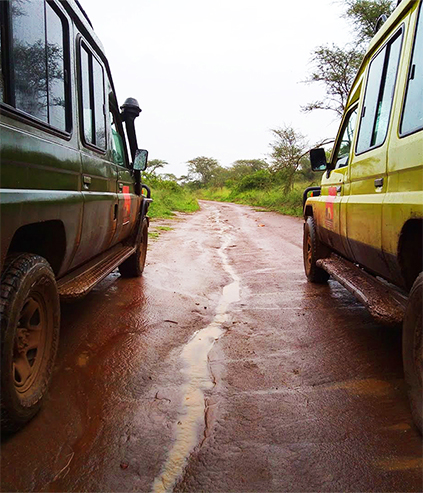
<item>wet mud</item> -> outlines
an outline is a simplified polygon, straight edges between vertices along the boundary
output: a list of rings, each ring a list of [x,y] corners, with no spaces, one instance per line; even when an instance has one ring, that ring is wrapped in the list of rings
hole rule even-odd
[[[422,491],[422,440],[412,422],[402,376],[401,329],[376,324],[363,306],[335,280],[319,287],[306,282],[302,265],[302,221],[237,205],[203,202],[201,211],[178,220],[151,245],[143,278],[127,280],[113,273],[79,303],[62,306],[62,329],[58,359],[50,392],[45,407],[28,426],[15,435],[1,438],[1,491],[173,491],[177,492],[312,491]]]

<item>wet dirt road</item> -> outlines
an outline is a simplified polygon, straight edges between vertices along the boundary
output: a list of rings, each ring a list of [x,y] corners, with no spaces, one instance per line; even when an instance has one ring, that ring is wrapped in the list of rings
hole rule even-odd
[[[400,329],[391,329],[375,324],[366,311],[344,288],[331,280],[327,286],[310,285],[304,278],[301,255],[302,221],[237,205],[203,202],[201,211],[172,224],[173,231],[164,231],[149,251],[145,272],[142,279],[123,280],[114,272],[80,303],[63,306],[61,342],[51,391],[45,408],[22,432],[1,441],[1,491],[281,492],[286,491],[422,491],[422,441],[411,420],[402,377]]]

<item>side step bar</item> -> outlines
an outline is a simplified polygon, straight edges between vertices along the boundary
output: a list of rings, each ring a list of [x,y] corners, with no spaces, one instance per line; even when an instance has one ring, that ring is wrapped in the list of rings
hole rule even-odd
[[[117,245],[109,251],[95,258],[87,264],[77,269],[58,281],[58,288],[60,297],[62,301],[66,301],[77,300],[85,295],[99,282],[103,279],[127,258],[135,252],[135,248],[129,246]]]
[[[377,322],[389,325],[394,325],[401,324],[404,317],[405,308],[407,303],[407,298],[393,287],[365,272],[361,268],[337,255],[333,253],[329,258],[317,260],[316,264],[327,272],[357,298],[361,302],[367,307],[370,313]]]

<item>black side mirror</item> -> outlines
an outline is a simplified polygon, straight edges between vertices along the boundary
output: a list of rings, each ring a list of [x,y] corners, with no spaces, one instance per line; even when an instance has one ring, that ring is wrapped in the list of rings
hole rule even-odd
[[[326,154],[324,148],[316,148],[310,150],[310,157],[311,167],[313,171],[323,171],[328,169],[328,164],[326,160]]]
[[[133,164],[133,168],[134,170],[143,171],[147,168],[148,156],[148,152],[147,150],[143,150],[137,149],[135,153],[135,156]]]

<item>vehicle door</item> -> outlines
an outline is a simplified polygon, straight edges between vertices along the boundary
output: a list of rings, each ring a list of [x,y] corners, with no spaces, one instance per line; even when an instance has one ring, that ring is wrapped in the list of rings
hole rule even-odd
[[[350,163],[350,193],[346,207],[346,224],[348,239],[348,243],[355,261],[377,274],[386,275],[388,269],[382,251],[382,207],[387,185],[387,154],[388,142],[387,137],[402,44],[403,28],[401,27],[387,40],[371,59],[367,75],[367,82],[363,101],[360,108],[360,119],[356,147]]]
[[[9,246],[13,234],[22,226],[33,225],[33,231],[40,231],[41,225],[45,225],[43,238],[39,238],[39,243],[48,243],[45,250],[58,250],[62,240],[65,251],[61,265],[53,265],[59,276],[69,268],[79,243],[79,236],[83,213],[83,198],[81,192],[81,166],[78,139],[76,135],[73,107],[74,95],[71,75],[72,71],[70,41],[72,30],[71,20],[59,2],[43,2],[39,0],[28,0],[20,3],[0,2],[1,36],[0,45],[3,62],[8,59],[7,70],[0,71],[0,102],[1,122],[0,126],[2,207],[1,227],[2,231],[2,251]],[[56,245],[51,240],[48,231],[55,232]],[[63,226],[65,230],[61,239],[58,234]]]
[[[391,130],[388,166],[388,188],[383,207],[382,238],[382,247],[385,258],[391,269],[391,279],[401,284],[402,276],[398,260],[398,246],[403,226],[410,219],[423,217],[423,40],[423,3],[419,2],[421,6],[415,5],[414,10],[410,15],[410,25],[407,44],[404,53],[398,84],[398,94],[392,119],[393,123]],[[419,259],[415,258],[412,263],[418,266]]]
[[[74,263],[78,265],[103,252],[110,246],[116,230],[116,220],[118,207],[117,184],[117,168],[109,159],[107,150],[105,87],[105,71],[100,58],[86,41],[80,37],[78,44],[78,62],[80,101],[80,125],[82,172],[82,185],[84,200],[83,222],[79,247]]]
[[[109,143],[109,149],[112,161],[116,164],[117,172],[118,207],[117,212],[117,225],[112,242],[114,244],[123,241],[131,235],[137,222],[140,206],[140,202],[141,198],[135,194],[135,183],[132,170],[129,162],[126,141],[121,118],[118,108],[115,96],[109,84],[109,130],[110,136]]]
[[[342,254],[347,255],[345,237],[345,219],[342,215],[344,208],[345,196],[348,196],[348,166],[353,145],[354,132],[356,124],[358,108],[356,103],[346,114],[341,126],[332,156],[331,161],[331,165],[332,169],[326,172],[322,180],[322,200],[320,205],[321,217],[318,218],[318,224],[322,226],[319,231],[323,241]]]

